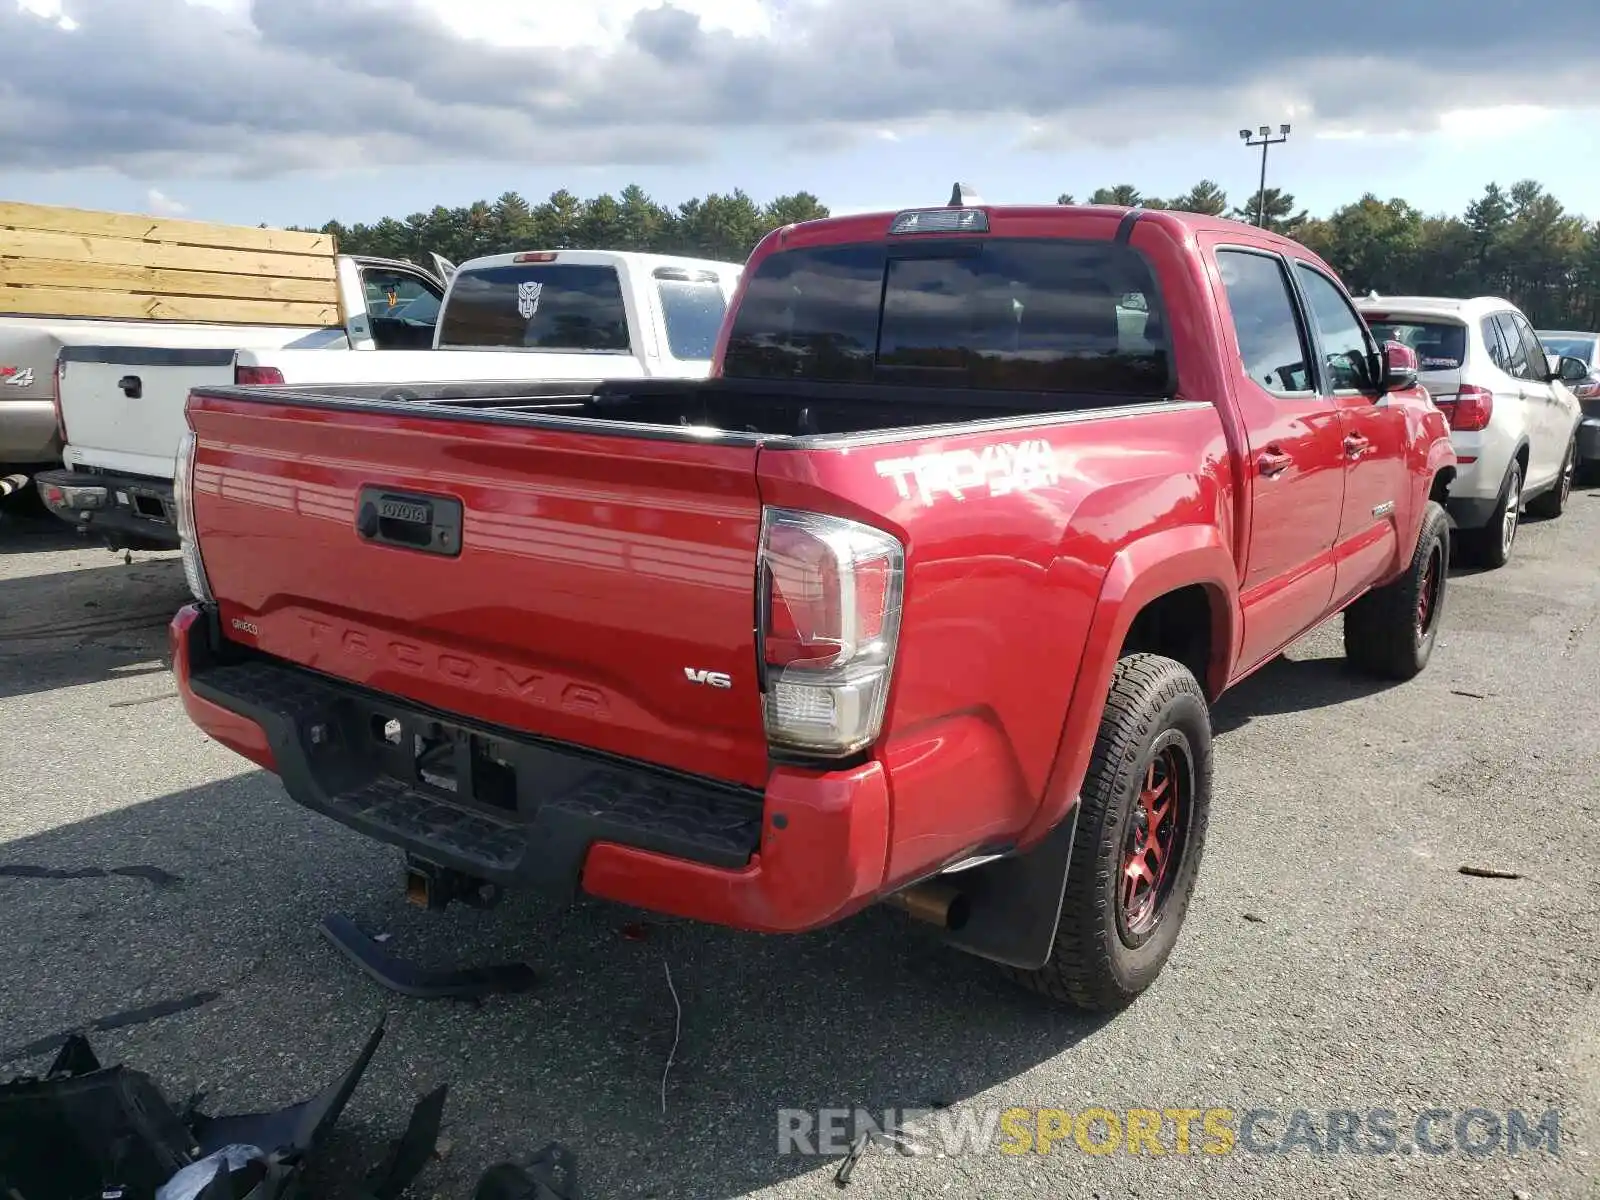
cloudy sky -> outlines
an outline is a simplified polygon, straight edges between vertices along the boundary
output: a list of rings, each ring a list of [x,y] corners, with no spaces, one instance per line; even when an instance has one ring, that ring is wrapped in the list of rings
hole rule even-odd
[[[1600,17],[1589,0],[1339,0],[847,0],[0,0],[0,198],[275,224],[365,220],[518,191],[536,201],[561,186],[585,196],[637,182],[666,203],[741,186],[759,200],[805,188],[839,211],[942,201],[958,176],[993,202],[1045,201],[1123,181],[1168,196],[1209,175],[1239,201],[1253,192],[1259,160],[1239,143],[1240,127],[1292,122],[1290,143],[1273,151],[1272,180],[1321,213],[1370,189],[1436,210],[1458,210],[1488,182],[1539,178],[1572,208],[1600,218]]]

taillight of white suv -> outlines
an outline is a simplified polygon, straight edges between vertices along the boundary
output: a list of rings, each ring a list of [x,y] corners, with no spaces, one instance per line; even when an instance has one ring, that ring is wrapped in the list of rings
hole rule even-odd
[[[834,516],[770,507],[764,510],[760,550],[757,630],[763,682],[763,709],[768,743],[776,749],[825,757],[845,757],[870,745],[882,730],[900,624],[904,571],[904,548],[898,539],[876,528]]]
[[[1487,428],[1491,421],[1493,409],[1493,395],[1490,390],[1472,385],[1461,385],[1454,398],[1437,398],[1435,404],[1445,415],[1452,430],[1466,432],[1480,431]]]

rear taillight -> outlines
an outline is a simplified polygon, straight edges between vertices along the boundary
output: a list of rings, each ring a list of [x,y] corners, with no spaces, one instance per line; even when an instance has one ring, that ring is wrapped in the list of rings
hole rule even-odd
[[[882,728],[899,629],[904,569],[904,548],[894,536],[857,522],[809,512],[770,508],[764,511],[759,573],[761,583],[757,633],[764,670],[763,706],[768,740],[773,747],[826,756],[850,755],[875,741]]]
[[[52,403],[58,440],[65,446],[68,440],[62,401],[62,387],[66,365],[64,357],[58,354],[54,368],[52,384]]]
[[[1438,399],[1435,404],[1446,416],[1451,428],[1457,431],[1481,431],[1489,425],[1493,408],[1493,394],[1490,390],[1470,385],[1462,385],[1453,399]]]
[[[1600,398],[1600,379],[1591,378],[1576,384],[1574,390],[1576,397],[1582,400],[1586,400]]]
[[[194,512],[193,483],[197,442],[193,429],[184,431],[174,465],[173,488],[182,558],[186,579],[191,592],[198,601],[211,602],[213,598],[201,555]]]
[[[281,370],[275,367],[235,365],[235,386],[273,385],[283,384],[285,380]]]

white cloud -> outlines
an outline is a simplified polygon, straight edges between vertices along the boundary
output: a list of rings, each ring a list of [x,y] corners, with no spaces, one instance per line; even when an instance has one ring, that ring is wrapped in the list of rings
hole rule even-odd
[[[764,138],[774,151],[826,153],[883,140],[974,130],[1040,150],[1191,137],[1230,137],[1240,126],[1293,121],[1295,138],[1439,131],[1466,135],[1533,119],[1528,97],[1560,96],[1570,108],[1600,103],[1600,22],[1580,19],[1593,0],[1528,0],[1516,22],[1466,20],[1455,0],[1344,0],[1338,7],[1282,5],[1281,0],[1144,0],[836,0],[19,0],[20,7],[0,0],[0,37],[8,69],[0,75],[0,161],[15,171],[107,165],[151,179],[222,171],[249,176],[472,160],[560,165],[681,163],[709,155],[733,132]],[[1548,28],[1571,32],[1563,57],[1548,54]],[[1474,109],[1461,116],[1459,80],[1471,78]],[[1384,28],[1382,39],[1350,39],[1350,28]]]
[[[187,206],[170,197],[158,189],[152,188],[146,194],[146,207],[151,215],[162,216],[180,216],[188,211]]]
[[[78,22],[63,11],[60,0],[17,0],[18,11],[33,17],[39,18],[52,24],[63,32],[74,32],[78,27]]]

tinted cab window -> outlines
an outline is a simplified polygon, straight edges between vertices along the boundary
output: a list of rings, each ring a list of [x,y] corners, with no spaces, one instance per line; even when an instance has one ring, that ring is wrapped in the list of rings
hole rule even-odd
[[[1296,267],[1319,336],[1329,385],[1333,391],[1367,390],[1376,384],[1371,375],[1371,364],[1375,346],[1362,322],[1337,286],[1319,271],[1299,262]]]
[[[1239,346],[1244,372],[1259,386],[1278,395],[1302,395],[1314,390],[1304,338],[1282,261],[1274,256],[1250,252],[1221,250],[1216,256]]]
[[[631,349],[621,280],[613,267],[556,263],[511,265],[457,273],[440,329],[440,345],[493,348],[514,348],[574,352],[628,353]]]
[[[906,383],[927,387],[1006,389],[1156,397],[1170,392],[1171,365],[1160,298],[1148,266],[1135,250],[1119,244],[1038,239],[988,239],[980,241],[851,245],[772,254],[754,270],[736,317],[722,371],[729,377]]]

